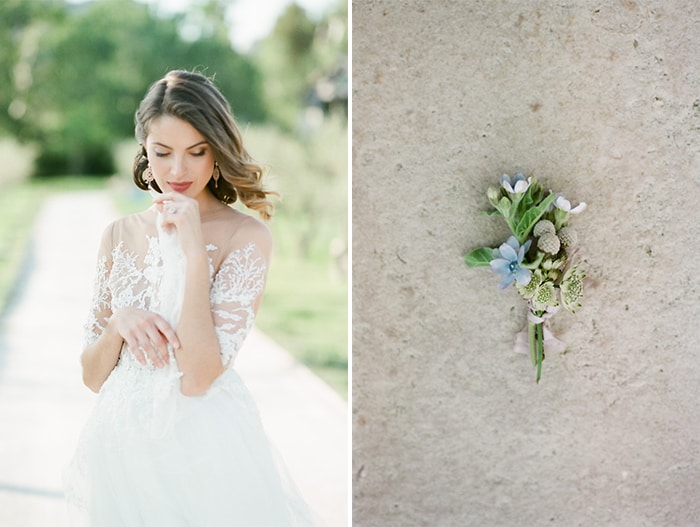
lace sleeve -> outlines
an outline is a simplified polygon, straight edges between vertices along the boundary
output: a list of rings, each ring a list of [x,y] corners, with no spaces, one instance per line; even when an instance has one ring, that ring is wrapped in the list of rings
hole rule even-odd
[[[106,229],[103,235],[98,255],[96,272],[94,282],[93,297],[89,312],[87,321],[84,326],[84,346],[86,347],[94,343],[104,329],[112,313],[111,306],[111,293],[108,285],[108,281],[111,265],[112,227]]]
[[[262,297],[266,281],[269,253],[269,240],[259,240],[247,242],[244,246],[233,249],[223,261],[213,281],[210,298],[216,333],[219,341],[223,366],[232,365],[240,348],[254,324],[255,316]]]

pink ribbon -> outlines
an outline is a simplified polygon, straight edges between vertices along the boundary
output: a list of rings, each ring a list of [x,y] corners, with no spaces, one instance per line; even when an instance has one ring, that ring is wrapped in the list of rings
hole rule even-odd
[[[566,347],[565,343],[555,337],[548,327],[548,320],[559,310],[559,306],[554,308],[548,308],[546,313],[539,317],[535,316],[531,311],[528,311],[528,320],[533,323],[538,324],[543,324],[543,341],[545,354],[559,354],[565,351]],[[516,334],[514,345],[514,352],[530,356],[528,325],[526,325],[521,331]]]

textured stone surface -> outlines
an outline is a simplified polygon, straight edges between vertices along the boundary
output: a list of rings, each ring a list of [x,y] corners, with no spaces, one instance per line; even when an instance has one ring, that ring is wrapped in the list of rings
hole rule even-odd
[[[680,1],[544,1],[354,0],[353,15],[353,522],[361,527],[597,525],[648,526],[700,525],[700,315],[697,226],[700,221],[700,3]],[[528,358],[512,353],[512,338],[525,322],[525,306],[515,290],[497,291],[496,278],[486,269],[466,269],[462,256],[474,247],[500,244],[509,233],[501,219],[478,215],[487,208],[486,190],[502,173],[535,173],[544,184],[590,206],[574,221],[588,275],[583,308],[576,315],[558,314],[553,331],[569,345],[567,353],[547,357],[539,386]]]

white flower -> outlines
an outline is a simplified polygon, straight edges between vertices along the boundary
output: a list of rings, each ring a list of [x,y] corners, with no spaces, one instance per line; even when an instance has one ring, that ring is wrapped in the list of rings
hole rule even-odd
[[[572,214],[578,214],[582,212],[586,209],[587,205],[585,202],[581,202],[580,204],[573,208],[572,208],[571,204],[563,195],[559,195],[554,202],[554,206],[559,209]]]
[[[532,177],[525,178],[525,176],[521,173],[516,173],[511,181],[509,174],[503,174],[501,178],[501,185],[507,192],[511,193],[524,193],[530,186]]]

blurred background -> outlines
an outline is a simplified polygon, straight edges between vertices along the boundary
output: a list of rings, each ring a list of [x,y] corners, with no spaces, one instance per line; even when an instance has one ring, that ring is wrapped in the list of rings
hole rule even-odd
[[[347,399],[348,314],[347,277],[348,223],[348,68],[347,64],[348,4],[340,0],[265,0],[164,0],[151,2],[131,0],[4,0],[0,5],[0,211],[0,307],[7,305],[22,267],[33,220],[46,195],[73,189],[108,188],[121,214],[148,208],[151,198],[131,184],[131,165],[138,146],[133,137],[133,114],[150,84],[172,69],[196,70],[211,77],[231,104],[251,155],[268,168],[270,185],[283,195],[271,226],[277,242],[266,295],[257,325]]]

